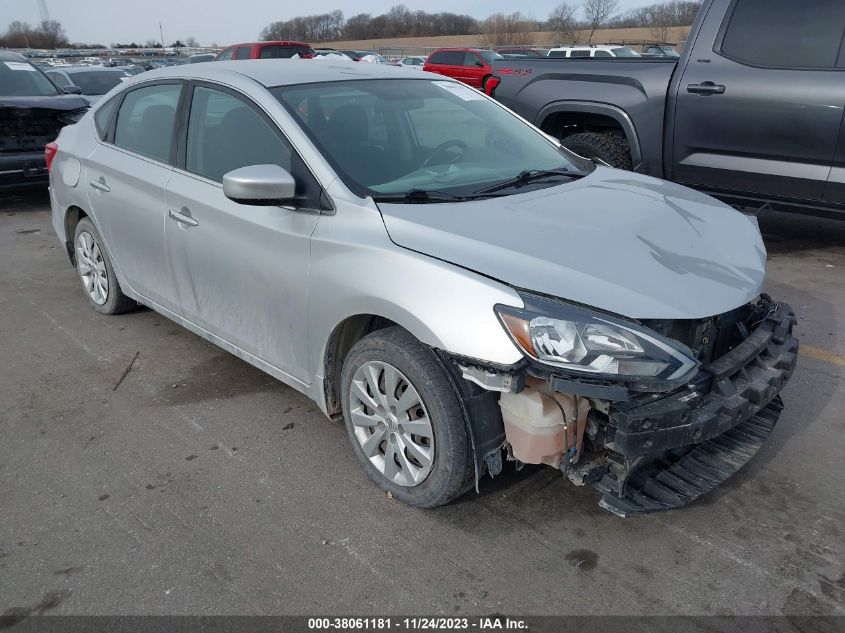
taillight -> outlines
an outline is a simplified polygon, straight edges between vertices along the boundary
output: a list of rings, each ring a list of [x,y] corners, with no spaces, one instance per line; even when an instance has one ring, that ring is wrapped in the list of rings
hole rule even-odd
[[[56,142],[49,142],[45,147],[45,156],[46,166],[49,174],[51,169],[52,163],[58,151],[58,146]]]
[[[500,78],[494,76],[487,79],[485,86],[485,92],[488,96],[493,97],[496,89],[501,82]]]

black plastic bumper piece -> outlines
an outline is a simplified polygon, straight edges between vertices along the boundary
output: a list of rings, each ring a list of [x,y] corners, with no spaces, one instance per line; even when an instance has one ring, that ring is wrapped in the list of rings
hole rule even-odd
[[[715,488],[734,474],[752,458],[769,437],[779,419],[783,406],[780,397],[776,397],[773,401],[749,419],[725,433],[688,449],[675,451],[646,469],[635,471],[626,482],[623,495],[618,494],[618,481],[611,475],[606,475],[593,486],[604,494],[598,505],[622,518],[683,507]]]
[[[696,444],[719,436],[747,420],[775,399],[793,374],[797,361],[799,342],[792,334],[795,316],[788,304],[773,304],[772,311],[748,338],[722,357],[703,367],[693,382],[686,388],[665,396],[648,396],[612,404],[609,414],[610,427],[607,447],[626,458],[654,455],[664,451]]]

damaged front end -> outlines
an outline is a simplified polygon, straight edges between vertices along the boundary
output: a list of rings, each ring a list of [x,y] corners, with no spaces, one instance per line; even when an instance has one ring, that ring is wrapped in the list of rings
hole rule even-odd
[[[559,468],[574,484],[595,486],[602,494],[600,506],[621,517],[682,507],[718,486],[751,459],[772,432],[783,407],[779,394],[796,367],[798,341],[791,333],[796,320],[791,308],[763,295],[755,301],[730,312],[706,319],[631,322],[577,308],[557,319],[533,316],[530,303],[547,310],[548,299],[527,297],[527,311],[501,311],[503,323],[526,354],[526,362],[517,368],[489,368],[456,358],[456,369],[477,392],[464,402],[485,405],[475,412],[468,410],[472,431],[478,472],[498,473],[501,469],[501,447],[509,459]],[[491,397],[498,391],[498,412],[491,409]]]

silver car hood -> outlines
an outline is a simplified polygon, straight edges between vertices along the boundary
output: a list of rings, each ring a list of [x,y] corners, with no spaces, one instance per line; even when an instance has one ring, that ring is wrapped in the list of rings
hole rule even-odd
[[[766,252],[756,221],[705,195],[677,185],[638,174],[600,167],[583,179],[529,193],[463,203],[413,204],[379,204],[387,231],[395,244],[463,267],[513,286],[550,295],[634,318],[693,319],[717,315],[749,302],[761,292],[765,275]]]

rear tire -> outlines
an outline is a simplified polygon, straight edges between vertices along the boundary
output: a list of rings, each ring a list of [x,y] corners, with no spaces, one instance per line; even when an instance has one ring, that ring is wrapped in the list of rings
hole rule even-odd
[[[114,315],[134,310],[138,307],[137,303],[123,294],[114,272],[113,266],[99,233],[91,220],[85,216],[77,224],[74,236],[74,242],[77,273],[89,304],[94,310],[103,314]]]
[[[374,332],[360,340],[350,351],[344,363],[341,378],[343,416],[353,449],[368,477],[380,488],[409,505],[430,508],[448,503],[463,493],[474,474],[471,446],[458,396],[439,360],[431,350],[401,328],[393,327]]]
[[[623,140],[614,135],[590,132],[585,132],[570,135],[561,139],[562,144],[568,149],[585,158],[599,158],[613,167],[628,170],[632,170],[632,161],[630,153]]]

